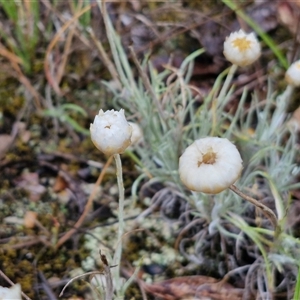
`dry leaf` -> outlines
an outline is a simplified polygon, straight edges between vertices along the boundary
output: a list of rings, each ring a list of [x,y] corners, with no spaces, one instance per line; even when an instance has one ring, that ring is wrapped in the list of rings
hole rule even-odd
[[[278,4],[278,8],[277,10],[279,19],[282,24],[287,27],[292,34],[295,35],[297,34],[297,30],[299,25],[299,18],[300,12],[299,7],[296,6],[294,2],[290,2],[284,1],[286,2],[281,2]]]
[[[234,288],[233,286],[228,283],[223,283],[214,278],[210,277],[197,275],[198,276],[191,276],[179,277],[151,284],[142,283],[144,290],[154,296],[164,300],[191,299],[195,299],[225,300],[242,300],[243,293],[243,289]]]
[[[68,183],[67,182],[62,176],[58,175],[56,178],[55,182],[53,186],[53,191],[57,193],[62,191],[68,187]]]
[[[14,125],[17,129],[19,138],[20,138],[23,143],[28,143],[31,137],[31,133],[30,131],[26,129],[26,123],[24,122],[15,122]]]
[[[0,134],[0,156],[4,154],[5,154],[5,153],[9,147],[13,140],[13,137],[11,135],[7,134]]]
[[[300,0],[288,0],[286,1],[294,4],[296,4],[299,8],[300,6]]]
[[[47,189],[44,186],[39,183],[39,177],[37,173],[33,172],[23,172],[22,174],[15,182],[17,186],[22,188],[28,192],[30,200],[34,201],[38,201]]]

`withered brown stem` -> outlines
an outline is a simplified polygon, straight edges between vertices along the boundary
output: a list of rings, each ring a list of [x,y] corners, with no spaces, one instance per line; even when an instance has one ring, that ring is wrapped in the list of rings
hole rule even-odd
[[[261,210],[261,211],[271,222],[274,227],[276,232],[278,232],[279,227],[278,226],[278,221],[276,216],[272,210],[257,200],[245,194],[234,185],[231,185],[229,188],[235,193],[245,200],[251,203]]]

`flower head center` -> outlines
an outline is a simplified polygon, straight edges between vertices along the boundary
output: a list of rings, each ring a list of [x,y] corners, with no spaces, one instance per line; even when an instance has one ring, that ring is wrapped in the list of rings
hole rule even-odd
[[[251,41],[246,38],[247,37],[243,37],[241,38],[237,38],[232,42],[233,46],[239,49],[239,51],[243,52],[251,48]]]
[[[200,161],[198,161],[198,167],[200,167],[202,163],[203,164],[214,164],[216,161],[217,155],[212,149],[211,147],[206,153],[202,155],[202,160]]]

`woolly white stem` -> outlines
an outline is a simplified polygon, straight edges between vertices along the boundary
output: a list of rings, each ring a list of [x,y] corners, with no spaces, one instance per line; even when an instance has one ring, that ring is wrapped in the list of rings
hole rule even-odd
[[[122,252],[122,238],[124,230],[124,189],[122,173],[122,165],[121,161],[120,156],[119,154],[115,154],[114,157],[116,164],[117,174],[116,172],[118,185],[119,193],[119,203],[118,220],[119,224],[118,231],[118,240],[116,249],[113,260],[113,264],[117,266],[113,269],[113,271],[115,281],[115,285],[118,297],[118,299],[123,299],[121,282],[120,273],[120,267]]]

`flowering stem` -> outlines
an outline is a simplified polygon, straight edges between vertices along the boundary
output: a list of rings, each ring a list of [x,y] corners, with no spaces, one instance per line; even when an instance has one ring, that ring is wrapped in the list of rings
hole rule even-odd
[[[254,205],[261,210],[264,215],[270,220],[275,229],[275,233],[279,233],[279,230],[277,218],[273,211],[265,205],[261,203],[255,199],[245,194],[241,191],[234,185],[232,184],[229,188],[235,193],[245,200],[248,201]]]
[[[122,173],[122,165],[121,161],[120,156],[119,154],[115,154],[114,157],[116,164],[117,173],[116,171],[119,193],[119,205],[118,220],[119,224],[118,233],[118,240],[116,249],[113,260],[113,264],[117,266],[114,269],[114,276],[116,287],[117,293],[120,298],[117,298],[122,300],[123,296],[118,294],[123,290],[121,289],[120,274],[120,267],[122,251],[122,237],[124,230],[124,189]]]

